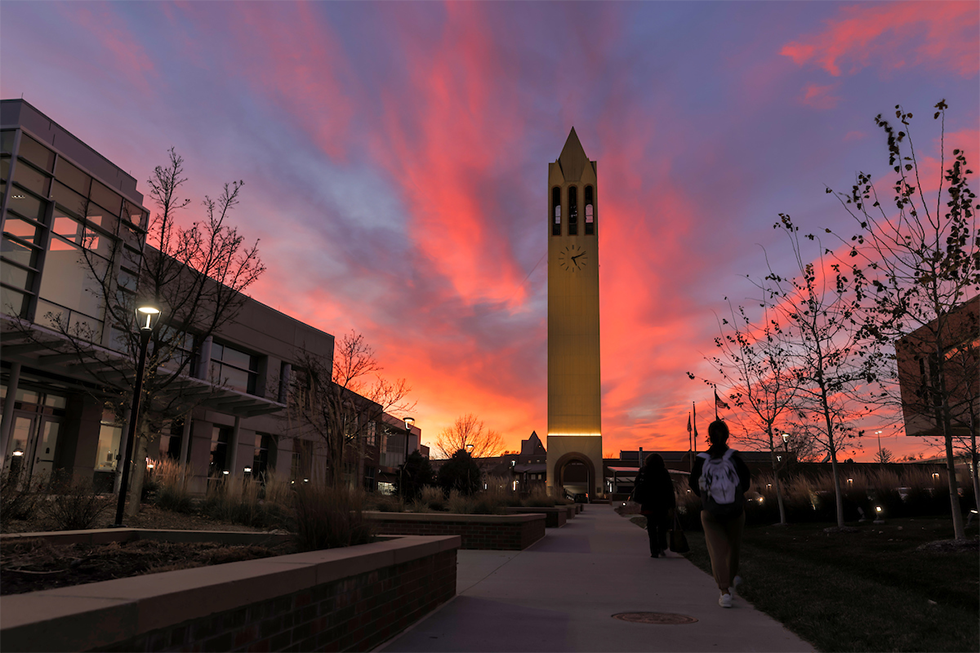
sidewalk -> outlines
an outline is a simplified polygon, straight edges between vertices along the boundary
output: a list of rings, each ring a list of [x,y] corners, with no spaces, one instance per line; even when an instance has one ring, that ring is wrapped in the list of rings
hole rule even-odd
[[[811,646],[739,597],[731,610],[717,606],[718,593],[712,578],[677,554],[657,559],[649,557],[646,533],[604,504],[591,504],[561,529],[549,529],[545,538],[523,552],[458,551],[457,597],[380,649],[387,652],[436,651],[814,651]],[[655,625],[620,621],[611,615],[626,612],[652,612],[681,614],[697,619],[697,623],[681,625]]]

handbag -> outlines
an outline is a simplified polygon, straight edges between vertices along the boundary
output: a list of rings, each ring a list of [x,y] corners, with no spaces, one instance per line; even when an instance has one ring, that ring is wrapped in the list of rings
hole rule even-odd
[[[674,552],[679,553],[685,553],[691,551],[686,536],[681,527],[679,518],[675,511],[674,520],[674,526],[669,535],[669,549]]]

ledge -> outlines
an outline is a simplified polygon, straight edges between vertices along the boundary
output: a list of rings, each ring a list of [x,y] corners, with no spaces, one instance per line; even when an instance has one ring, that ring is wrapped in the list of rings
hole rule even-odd
[[[401,536],[368,544],[174,571],[9,596],[0,597],[0,613],[3,617],[0,629],[4,650],[45,651],[101,649],[146,633],[219,612],[237,609],[330,582],[460,548],[460,536],[445,536]],[[93,531],[94,541],[100,537]]]

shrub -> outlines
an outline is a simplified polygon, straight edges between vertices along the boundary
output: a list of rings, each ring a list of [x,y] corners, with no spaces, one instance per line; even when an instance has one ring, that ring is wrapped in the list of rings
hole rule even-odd
[[[7,469],[0,474],[0,522],[5,524],[10,520],[24,520],[33,516],[37,510],[42,495],[40,482],[32,483],[28,481],[20,482],[19,474],[11,472]]]
[[[70,476],[64,475],[52,481],[50,488],[52,495],[44,508],[45,514],[53,521],[56,530],[81,530],[89,528],[101,515],[113,506],[112,496],[101,495],[96,492],[91,480],[84,481],[74,479]]]
[[[348,488],[328,488],[318,483],[310,483],[297,488],[293,497],[293,530],[298,548],[302,551],[308,551],[348,546],[370,542],[372,537],[370,523],[364,519],[362,512],[362,495]]]
[[[421,455],[418,451],[414,451],[407,458],[395,479],[396,493],[402,498],[411,500],[419,498],[424,487],[431,485],[435,482],[435,476],[429,460]]]
[[[433,510],[440,511],[446,510],[446,496],[440,488],[429,485],[422,488],[420,495],[420,500],[425,503],[427,507]]]
[[[467,451],[460,450],[455,453],[450,460],[443,464],[439,471],[438,478],[438,483],[446,493],[456,490],[463,495],[470,495],[475,493],[479,487],[481,475],[479,468]]]
[[[188,479],[184,466],[168,457],[154,464],[153,476],[157,487],[153,502],[162,509],[182,513],[192,512],[193,504],[191,496],[187,489]]]
[[[385,495],[376,493],[370,495],[365,504],[365,509],[371,509],[382,512],[402,512],[405,506],[401,498],[393,495]]]
[[[556,501],[553,496],[548,495],[546,488],[538,485],[533,487],[527,498],[522,502],[525,507],[551,507],[555,506]]]
[[[457,490],[450,490],[447,506],[449,512],[455,514],[471,514],[473,511],[473,503],[467,499],[464,495]]]

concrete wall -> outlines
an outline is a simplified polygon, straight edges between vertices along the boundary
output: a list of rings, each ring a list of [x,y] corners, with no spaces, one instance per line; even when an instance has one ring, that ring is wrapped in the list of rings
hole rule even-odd
[[[380,534],[419,535],[457,535],[461,537],[460,548],[486,550],[523,550],[545,536],[546,522],[545,515],[522,514],[518,515],[475,515],[432,513],[390,513],[365,511],[364,516],[370,520],[375,531]]]

